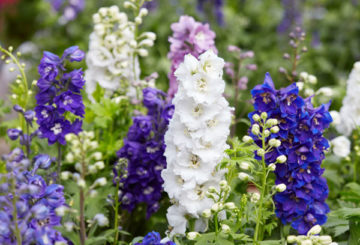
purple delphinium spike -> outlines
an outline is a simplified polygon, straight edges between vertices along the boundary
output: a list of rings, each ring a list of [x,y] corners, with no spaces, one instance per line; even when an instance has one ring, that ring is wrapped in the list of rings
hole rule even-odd
[[[161,177],[161,170],[166,167],[166,160],[163,154],[165,149],[164,138],[168,123],[172,116],[174,108],[172,104],[165,102],[166,94],[159,90],[152,88],[145,88],[143,91],[144,96],[143,103],[148,110],[147,115],[141,115],[133,118],[133,124],[130,128],[127,137],[124,142],[124,146],[119,150],[117,154],[119,158],[124,158],[128,159],[127,176],[123,181],[120,187],[121,193],[120,198],[123,208],[132,211],[138,203],[147,203],[147,217],[158,210],[159,206],[158,202],[161,197],[162,187],[163,181]]]
[[[277,163],[275,172],[276,178],[275,184],[286,184],[286,191],[278,193],[273,197],[276,205],[276,214],[284,224],[288,223],[301,234],[306,234],[310,228],[317,224],[321,225],[325,223],[327,218],[326,214],[329,212],[329,208],[325,201],[328,195],[328,187],[325,179],[322,175],[324,171],[321,167],[322,161],[325,157],[324,151],[329,147],[329,143],[323,136],[323,131],[328,128],[332,120],[328,110],[331,103],[314,108],[311,103],[311,98],[304,99],[298,95],[299,91],[295,83],[285,88],[276,90],[269,74],[267,73],[263,84],[257,86],[251,91],[254,101],[254,107],[256,111],[248,114],[252,124],[257,123],[251,118],[255,113],[260,115],[262,112],[266,112],[269,118],[274,118],[278,120],[280,129],[278,133],[270,135],[272,138],[279,138],[282,142],[281,146],[265,154],[265,159],[267,164],[276,162],[276,158],[281,155],[287,156],[287,160],[284,164]],[[250,134],[256,143],[261,144],[259,139],[256,135]]]
[[[67,71],[65,65],[65,61],[74,62],[72,61],[80,62],[84,57],[84,52],[80,50],[76,45],[65,50],[61,58],[56,55],[49,52],[45,52],[39,66],[39,70],[40,78],[37,83],[39,91],[35,97],[37,101],[37,105],[35,111],[42,138],[47,138],[49,144],[53,144],[58,141],[61,144],[66,144],[65,135],[69,133],[73,133],[78,134],[81,130],[81,119],[85,113],[81,94],[80,93],[85,83],[82,70],[78,69]],[[76,116],[81,117],[71,122],[65,117],[65,112],[69,112]]]
[[[7,174],[0,174],[0,178],[3,184],[0,185],[0,244],[6,244],[13,245],[18,244],[16,239],[20,238],[25,245],[36,244],[54,244],[57,242],[66,242],[59,231],[53,228],[60,225],[61,218],[55,212],[56,208],[65,205],[65,200],[62,186],[55,184],[47,184],[43,178],[29,169],[30,165],[30,161],[25,156],[21,149],[17,148],[2,158],[6,161]],[[41,155],[34,158],[36,167],[44,169],[49,167],[50,158],[46,155]],[[15,210],[17,215],[16,219],[14,219],[14,214]],[[13,203],[14,197],[16,201],[16,207]]]
[[[171,61],[171,70],[168,75],[169,81],[169,88],[168,93],[171,98],[174,96],[177,90],[178,86],[176,78],[174,72],[183,61],[186,54],[191,54],[197,58],[201,54],[206,51],[210,49],[217,53],[214,40],[216,35],[210,28],[209,24],[204,24],[195,21],[192,17],[188,16],[181,16],[179,22],[171,24],[171,28],[174,34],[169,38],[170,46],[170,52],[168,53],[168,57]]]
[[[283,18],[280,24],[278,25],[277,30],[280,33],[286,33],[292,28],[295,26],[301,26],[302,24],[303,19],[301,9],[303,2],[302,0],[282,0],[282,4],[284,8],[283,17]]]

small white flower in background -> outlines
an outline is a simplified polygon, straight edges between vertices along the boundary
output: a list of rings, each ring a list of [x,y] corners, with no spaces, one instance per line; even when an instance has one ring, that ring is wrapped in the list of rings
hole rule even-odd
[[[68,210],[68,207],[64,206],[61,206],[57,208],[56,207],[55,211],[58,216],[63,217]]]
[[[291,235],[287,237],[287,241],[290,245],[295,243],[299,245],[337,245],[337,243],[336,242],[332,242],[332,238],[331,237],[327,235],[319,236],[320,233],[322,229],[320,225],[314,225],[308,232],[306,236],[304,235],[299,235],[297,236]]]
[[[277,186],[276,184],[275,190],[278,192],[284,192],[286,189],[286,185],[284,184],[278,184]]]
[[[197,232],[188,232],[186,236],[189,240],[194,240],[199,236],[201,235]]]
[[[245,170],[249,170],[250,166],[251,165],[247,162],[240,162],[239,166],[240,166],[241,169]]]
[[[222,224],[221,226],[221,230],[226,234],[230,233],[231,230],[229,226],[225,224]]]
[[[334,94],[334,92],[332,88],[328,87],[323,87],[319,89],[320,90],[317,90],[316,94],[319,95],[317,94],[321,94],[328,97],[332,97]]]
[[[64,180],[68,180],[70,176],[71,177],[72,176],[71,172],[67,171],[63,171],[62,173],[61,171],[61,179]]]
[[[270,163],[268,167],[270,171],[275,171],[276,169],[276,165],[273,163],[271,163],[271,165]]]
[[[254,192],[250,194],[250,201],[253,203],[257,203],[260,199],[260,194],[256,192]]]
[[[308,236],[312,235],[316,235],[320,234],[320,233],[322,229],[320,225],[316,225],[314,226],[309,230],[307,234]]]
[[[105,165],[103,161],[99,161],[95,163],[95,167],[100,170],[104,169]]]
[[[65,229],[69,232],[73,231],[73,230],[75,226],[76,225],[72,222],[65,222],[64,225]]]
[[[93,219],[94,219],[95,223],[96,221],[98,225],[102,227],[103,226],[107,226],[109,224],[109,220],[108,219],[105,215],[100,213],[101,214],[96,214]]]
[[[250,179],[250,177],[247,173],[241,172],[238,174],[238,178],[242,181],[246,181]]]
[[[351,143],[349,139],[345,136],[339,136],[331,140],[332,149],[335,155],[341,157],[347,157],[350,153]]]
[[[101,177],[101,178],[96,179],[94,183],[95,186],[105,186],[107,183],[107,181],[105,177]]]
[[[338,131],[348,137],[354,129],[358,126],[360,126],[360,82],[359,84],[360,76],[360,62],[356,62],[348,78],[347,83],[346,95],[343,100],[343,104],[340,110],[341,123],[337,124],[336,128]]]
[[[77,182],[77,185],[82,188],[85,188],[86,187],[86,183],[84,179],[79,178]]]
[[[341,123],[341,119],[340,114],[338,111],[333,110],[329,112],[332,118],[333,119],[332,124],[336,126],[340,124]]]
[[[175,107],[174,115],[169,124],[169,128],[165,135],[166,150],[164,154],[167,160],[167,168],[163,170],[161,175],[164,180],[164,188],[170,198],[174,199],[175,204],[168,209],[167,218],[172,230],[170,235],[185,234],[187,222],[186,216],[197,218],[194,231],[200,231],[207,226],[202,217],[203,211],[212,207],[214,203],[208,196],[212,194],[207,192],[210,187],[220,188],[220,182],[224,177],[224,171],[216,171],[216,166],[226,156],[223,151],[230,147],[225,143],[230,132],[229,128],[231,121],[231,109],[223,95],[225,83],[222,78],[224,61],[211,51],[206,51],[197,59],[191,55],[186,55],[183,62],[176,71],[175,74],[179,82],[179,88],[173,100]]]
[[[287,159],[288,158],[284,155],[279,155],[281,156],[278,156],[276,160],[278,164],[279,163],[282,164],[280,163],[285,163]]]

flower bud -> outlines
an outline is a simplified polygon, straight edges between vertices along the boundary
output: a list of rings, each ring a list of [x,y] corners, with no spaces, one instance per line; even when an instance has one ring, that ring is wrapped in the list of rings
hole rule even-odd
[[[221,189],[225,189],[228,185],[227,181],[225,180],[221,180],[219,184]]]
[[[307,234],[309,235],[307,236],[312,235],[316,235],[320,233],[321,231],[322,230],[320,225],[316,225],[314,226],[309,230]]]
[[[221,211],[223,207],[222,207],[221,203],[216,203],[212,205],[211,210],[211,211],[215,213]]]
[[[103,161],[99,161],[95,163],[95,167],[99,169],[100,170],[104,169],[105,166]]]
[[[262,112],[260,116],[263,120],[266,120],[268,116],[266,112]]]
[[[210,193],[216,193],[217,191],[215,187],[211,186],[210,186],[207,191]]]
[[[225,234],[229,234],[231,231],[230,227],[228,225],[224,224],[221,225],[221,229]]]
[[[266,123],[267,126],[270,127],[274,126],[278,124],[278,120],[273,118],[271,118],[267,120]]]
[[[99,161],[100,160],[104,157],[103,156],[101,152],[96,152],[91,155],[95,158],[94,159]]]
[[[278,133],[280,129],[279,128],[278,126],[275,126],[270,129],[271,133]]]
[[[243,136],[242,140],[244,141],[242,142],[248,143],[252,143],[253,141],[253,140],[250,136],[246,135],[244,136]]]
[[[330,236],[326,235],[324,236],[319,236],[318,239],[319,237],[319,242],[324,245],[327,245],[332,243],[332,238]]]
[[[269,145],[272,147],[276,147],[277,143],[277,139],[273,138],[269,140]]]
[[[263,157],[265,154],[265,150],[263,149],[258,149],[257,151],[257,155]]]
[[[141,48],[137,50],[138,54],[142,57],[144,57],[148,56],[148,51],[145,49]]]
[[[201,235],[197,232],[188,232],[186,236],[189,240],[194,240],[199,236]]]
[[[86,183],[85,180],[80,178],[79,180],[78,178],[77,185],[81,188],[85,188],[86,187]]]
[[[260,128],[258,124],[254,124],[252,127],[251,131],[254,135],[258,135],[260,132]]]
[[[100,186],[105,186],[107,182],[106,178],[105,177],[101,177],[101,178],[96,179],[94,185],[97,186],[97,185]]]
[[[248,170],[250,168],[250,164],[247,162],[244,161],[239,163],[239,167],[244,170]]]
[[[66,222],[65,221],[64,226],[67,232],[68,231],[69,232],[73,231],[73,229],[75,225],[73,222]]]
[[[277,166],[273,163],[271,163],[271,165],[270,163],[268,167],[270,171],[275,171],[276,167]]]
[[[96,214],[94,217],[94,221],[98,223],[97,224],[101,227],[106,226],[109,224],[109,221],[107,217],[104,216],[106,215],[99,213],[101,214]]]
[[[228,203],[224,203],[226,204],[224,205],[226,209],[232,210],[236,208],[236,206],[234,202],[226,202]]]
[[[74,162],[74,155],[70,152],[66,155],[65,159],[67,162],[72,163]]]
[[[309,83],[312,84],[316,84],[317,82],[317,78],[313,75],[309,75],[308,78]]]
[[[265,131],[264,129],[264,136],[267,137],[270,135],[270,131],[266,129]]]
[[[202,216],[205,218],[210,218],[211,216],[211,210],[210,209],[206,209],[202,212]]]
[[[307,240],[300,241],[299,245],[313,245],[313,244],[311,240],[307,239]]]
[[[288,158],[284,155],[281,155],[277,157],[276,162],[282,164],[280,163],[285,163],[287,159]]]
[[[261,118],[260,117],[258,114],[254,114],[252,117],[253,120],[257,122],[260,121]]]
[[[299,76],[300,76],[301,79],[305,81],[306,80],[307,80],[309,75],[308,74],[307,72],[301,72]]]
[[[276,184],[275,190],[278,192],[282,192],[286,190],[286,185],[284,184],[278,184],[277,186]]]
[[[238,178],[242,181],[246,181],[249,180],[250,177],[247,173],[241,172],[238,174]]]
[[[72,175],[71,172],[67,171],[63,171],[62,173],[61,171],[61,179],[64,180],[68,180],[71,175]]]
[[[68,212],[68,207],[65,206],[64,205],[57,207],[55,210],[55,212],[58,216],[63,217],[65,214],[67,210]]]
[[[297,242],[297,237],[293,235],[291,235],[287,237],[287,242],[289,243],[293,243]]]

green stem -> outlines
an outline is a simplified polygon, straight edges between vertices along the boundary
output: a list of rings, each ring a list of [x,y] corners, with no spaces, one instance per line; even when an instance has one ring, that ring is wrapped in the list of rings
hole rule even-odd
[[[114,226],[115,234],[114,245],[117,245],[118,241],[118,236],[119,232],[118,223],[119,222],[118,217],[119,199],[118,193],[119,187],[119,181],[117,181],[115,197],[115,217]]]
[[[357,182],[357,165],[358,165],[357,161],[354,161],[354,171],[353,176],[354,182]]]
[[[262,177],[260,193],[259,207],[257,211],[256,225],[254,237],[254,244],[257,245],[260,235],[260,225],[262,224],[261,217],[262,219],[263,207],[264,198],[266,190],[266,184],[267,174],[265,160],[265,156],[266,155],[262,156]],[[264,149],[266,148],[265,141],[265,135],[266,134],[262,133],[262,148]]]
[[[80,187],[80,208],[80,243],[81,245],[85,245],[86,241],[86,234],[85,215],[85,199],[84,188],[82,187]],[[85,153],[86,154],[83,147],[83,144],[81,144],[81,169],[80,173],[81,179],[85,181],[86,173],[86,163],[85,161],[86,157]],[[80,141],[82,140],[79,137]]]
[[[57,177],[58,181],[60,180],[61,164],[62,153],[61,149],[61,145],[58,141],[57,145],[58,143],[58,150],[57,165]]]
[[[12,176],[12,191],[13,199],[12,197],[13,212],[13,216],[15,228],[15,234],[17,242],[18,245],[21,245],[22,243],[21,235],[20,230],[18,226],[17,213],[17,206],[16,208],[17,197],[15,191],[15,178],[16,177]]]
[[[29,124],[30,123],[26,122],[26,126],[27,134],[28,137],[27,138],[26,146],[27,158],[30,159],[30,136],[29,132],[30,132],[29,128]]]
[[[216,235],[217,235],[219,231],[219,227],[217,226],[219,226],[218,221],[218,214],[217,211],[214,215],[215,230]]]

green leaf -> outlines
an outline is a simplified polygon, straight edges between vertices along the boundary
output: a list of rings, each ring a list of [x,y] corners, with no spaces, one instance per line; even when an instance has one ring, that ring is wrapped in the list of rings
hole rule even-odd
[[[349,245],[359,245],[360,243],[360,221],[350,221],[349,226],[350,226],[350,230]]]
[[[261,241],[260,244],[263,245],[282,245],[282,241],[280,240],[268,240],[266,241]]]

